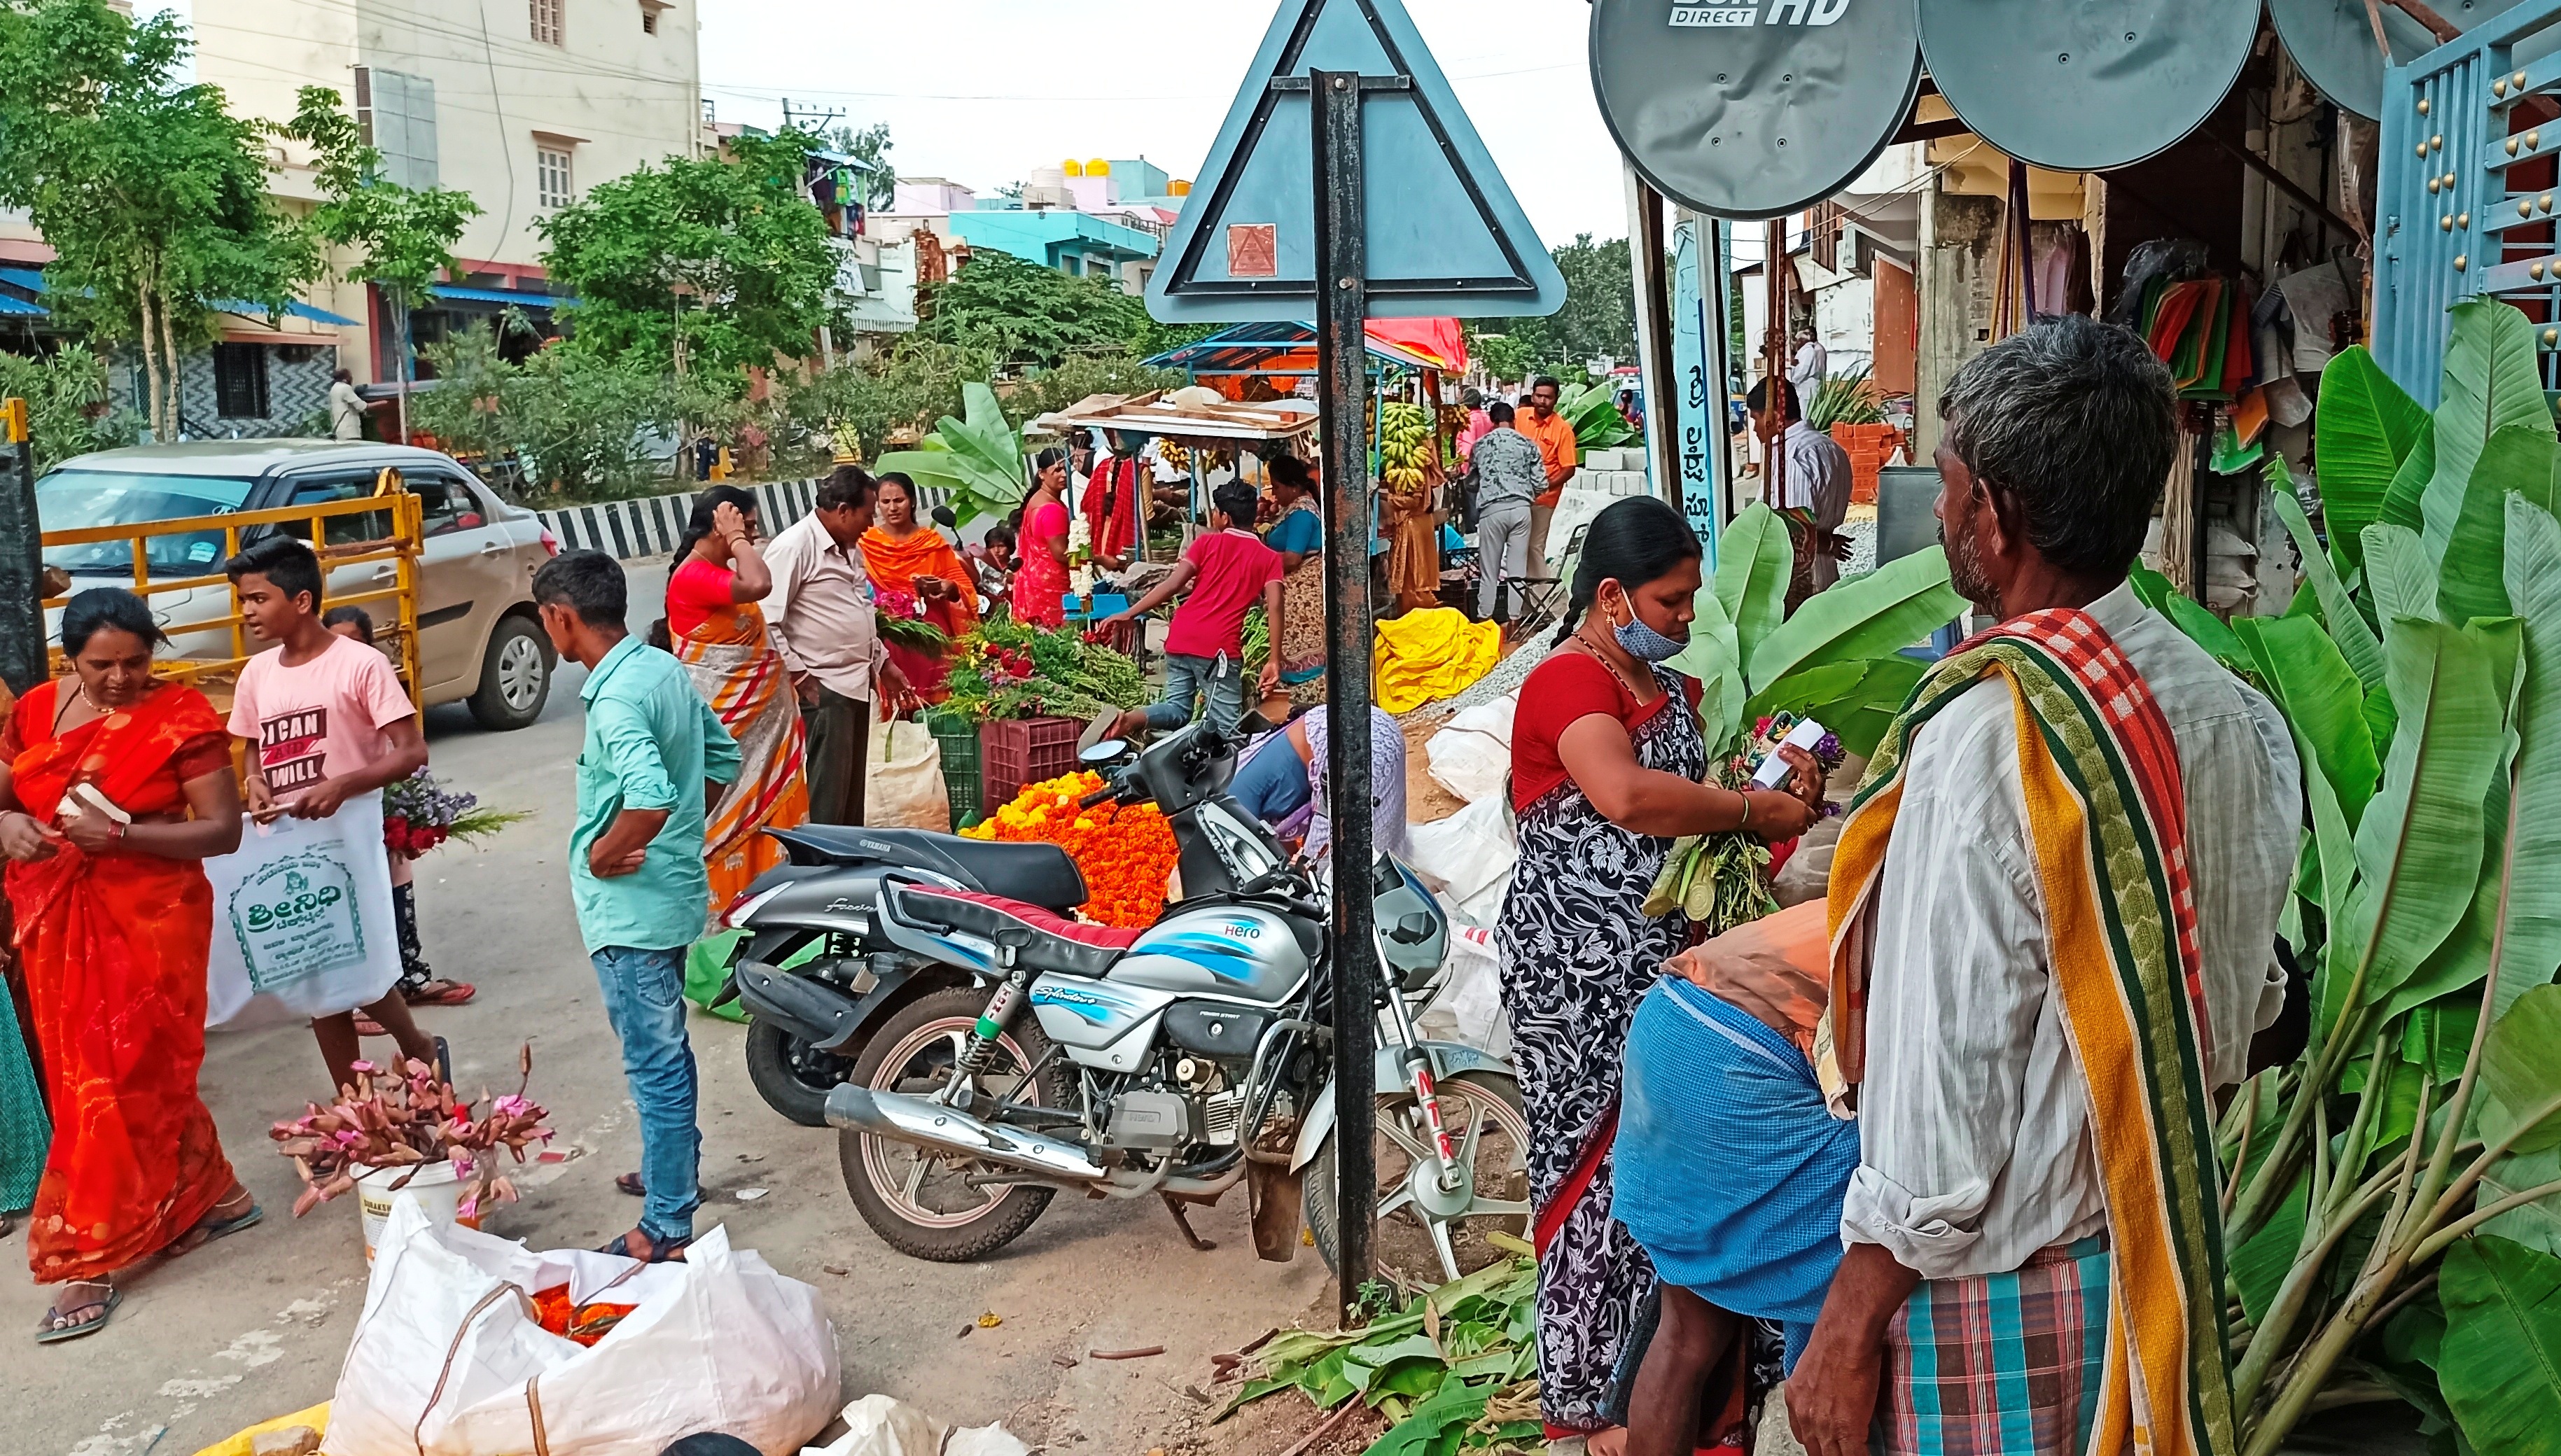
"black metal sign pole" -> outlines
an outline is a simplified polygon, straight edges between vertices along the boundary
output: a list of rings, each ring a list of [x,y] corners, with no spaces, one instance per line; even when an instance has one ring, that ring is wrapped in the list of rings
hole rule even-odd
[[[49,671],[42,608],[41,528],[35,495],[32,448],[27,431],[26,402],[12,399],[0,412],[0,434],[5,434],[6,465],[0,472],[0,678],[13,693],[22,695],[46,680]]]
[[[1373,1151],[1375,1023],[1379,981],[1374,934],[1371,751],[1372,638],[1365,322],[1367,304],[1362,136],[1362,77],[1316,70],[1309,77],[1313,148],[1318,403],[1326,499],[1328,792],[1332,829],[1332,920],[1327,956],[1335,977],[1333,1005],[1337,1158],[1338,1306],[1346,1328],[1365,1322],[1359,1291],[1369,1279],[1376,1192]]]

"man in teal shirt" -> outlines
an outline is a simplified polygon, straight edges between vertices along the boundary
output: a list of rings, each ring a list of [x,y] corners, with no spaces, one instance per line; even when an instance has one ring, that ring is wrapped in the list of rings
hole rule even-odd
[[[627,635],[627,584],[620,565],[598,551],[579,551],[549,561],[535,575],[532,592],[554,648],[585,666],[586,736],[578,766],[578,821],[570,843],[572,894],[585,942],[598,976],[608,1018],[622,1047],[626,1077],[641,1130],[644,1209],[637,1226],[604,1249],[657,1263],[679,1254],[690,1240],[698,1194],[698,1075],[687,1038],[682,990],[686,951],[708,922],[710,889],[703,857],[707,808],[740,773],[741,749],[673,657]]]

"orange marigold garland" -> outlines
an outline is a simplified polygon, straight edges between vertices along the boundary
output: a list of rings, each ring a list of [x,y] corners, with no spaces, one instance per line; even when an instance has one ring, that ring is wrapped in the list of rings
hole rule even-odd
[[[1092,896],[1080,909],[1082,916],[1103,924],[1127,928],[1151,925],[1162,911],[1168,880],[1178,860],[1178,849],[1166,820],[1152,803],[1080,809],[1080,800],[1105,785],[1100,775],[1082,771],[1023,787],[1015,798],[977,826],[960,831],[967,838],[1008,842],[1050,842],[1062,846],[1078,864]]]

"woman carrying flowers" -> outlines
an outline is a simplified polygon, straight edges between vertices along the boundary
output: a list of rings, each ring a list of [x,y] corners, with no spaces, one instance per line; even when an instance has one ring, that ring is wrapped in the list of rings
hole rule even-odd
[[[941,535],[919,519],[916,488],[909,476],[894,471],[880,476],[875,525],[860,538],[865,566],[876,588],[876,607],[885,615],[913,614],[939,629],[947,639],[958,639],[978,624],[971,570]],[[930,649],[889,638],[886,642],[890,658],[925,701],[938,703],[948,697],[946,649]]]

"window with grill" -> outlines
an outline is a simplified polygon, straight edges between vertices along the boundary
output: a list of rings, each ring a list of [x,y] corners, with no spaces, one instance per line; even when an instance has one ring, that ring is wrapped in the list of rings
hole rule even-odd
[[[659,20],[659,12],[657,7],[643,4],[640,11],[641,25],[644,34],[654,36],[658,34]]]
[[[530,33],[532,41],[555,46],[564,46],[563,29],[563,15],[565,0],[530,0]]]
[[[239,343],[218,343],[213,350],[217,416],[224,418],[265,418],[269,412],[265,345]]]
[[[537,145],[537,174],[538,204],[545,208],[561,208],[569,206],[574,200],[571,152],[566,148],[544,145]]]

